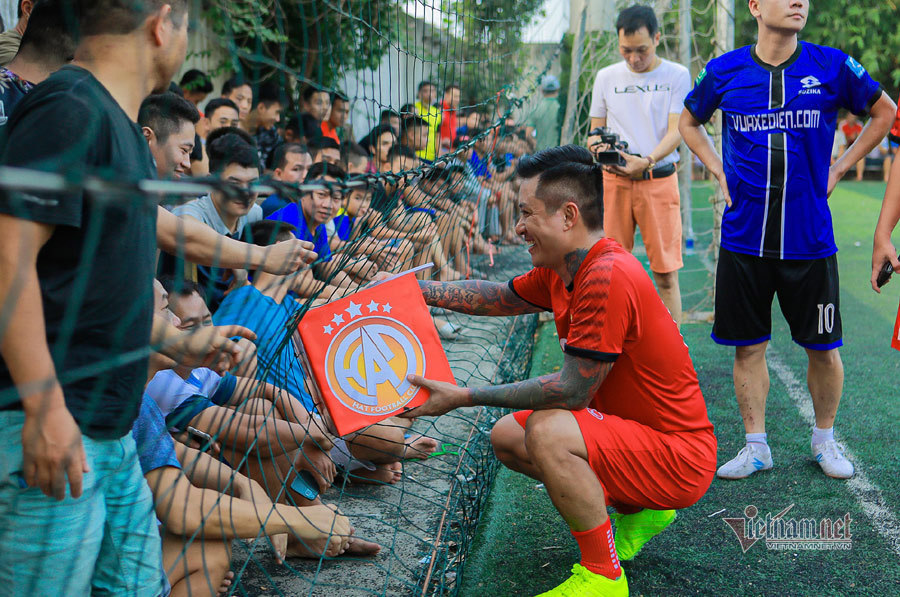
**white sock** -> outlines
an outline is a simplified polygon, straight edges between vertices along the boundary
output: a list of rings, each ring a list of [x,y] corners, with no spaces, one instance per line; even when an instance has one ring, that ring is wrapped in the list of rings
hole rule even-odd
[[[812,439],[811,441],[812,445],[817,445],[829,441],[834,440],[834,428],[832,427],[825,429],[821,429],[816,426],[814,426],[812,434]]]
[[[764,432],[760,433],[746,433],[745,435],[746,443],[748,444],[753,443],[758,445],[757,447],[767,450],[769,449],[767,442],[767,433]]]

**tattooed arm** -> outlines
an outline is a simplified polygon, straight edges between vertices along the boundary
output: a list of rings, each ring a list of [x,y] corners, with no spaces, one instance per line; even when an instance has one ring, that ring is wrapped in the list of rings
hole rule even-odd
[[[418,281],[427,305],[475,315],[488,315],[505,316],[539,312],[545,310],[525,301],[512,292],[507,283],[493,282],[478,280],[454,282]]]
[[[427,380],[419,376],[410,376],[410,382],[429,389],[430,395],[426,403],[400,416],[411,417],[440,415],[463,406],[479,405],[538,410],[551,408],[577,410],[587,406],[615,363],[566,354],[562,371],[515,383],[477,388],[461,388],[452,384]]]

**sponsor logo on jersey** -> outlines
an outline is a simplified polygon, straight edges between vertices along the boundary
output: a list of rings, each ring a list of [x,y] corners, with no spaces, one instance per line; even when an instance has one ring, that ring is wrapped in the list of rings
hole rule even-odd
[[[707,73],[707,71],[705,67],[698,73],[698,74],[694,82],[695,85],[699,85],[701,82],[705,77]]]
[[[671,85],[668,83],[660,83],[652,85],[628,85],[624,87],[614,87],[614,92],[618,94],[652,93],[657,92],[666,92],[671,91]]]
[[[817,78],[813,76],[808,76],[801,79],[801,83],[804,89],[816,87],[821,84]]]
[[[740,132],[749,132],[775,130],[818,128],[821,122],[821,110],[783,110],[761,114],[728,114],[732,128]]]
[[[865,68],[852,57],[848,56],[845,63],[850,69],[858,78],[862,78],[865,73]]]
[[[821,89],[817,89],[821,84],[817,78],[813,76],[808,76],[801,79],[801,83],[803,88],[798,92],[798,95],[813,94],[821,94]]]
[[[588,407],[586,409],[589,414],[593,416],[599,420],[603,420],[604,419],[604,415],[598,411],[592,408]]]

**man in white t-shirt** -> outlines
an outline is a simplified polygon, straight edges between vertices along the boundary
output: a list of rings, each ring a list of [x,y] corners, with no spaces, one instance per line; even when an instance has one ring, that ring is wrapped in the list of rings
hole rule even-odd
[[[606,126],[628,144],[627,153],[621,152],[626,165],[604,167],[604,228],[606,236],[615,239],[631,252],[633,248],[635,225],[639,226],[660,297],[679,326],[681,319],[681,300],[677,272],[682,266],[682,230],[676,165],[681,137],[678,131],[678,119],[691,84],[689,71],[684,66],[662,59],[655,54],[661,36],[656,17],[651,7],[636,5],[621,11],[616,22],[620,52],[625,61],[600,69],[595,80],[590,111],[591,129]],[[595,145],[601,137],[590,136],[587,145],[594,152],[605,147]]]

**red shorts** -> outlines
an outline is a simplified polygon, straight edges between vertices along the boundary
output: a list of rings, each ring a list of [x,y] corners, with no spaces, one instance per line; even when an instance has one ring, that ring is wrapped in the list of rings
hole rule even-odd
[[[716,470],[716,439],[712,430],[664,433],[637,422],[588,408],[572,412],[579,426],[586,445],[589,463],[603,487],[606,503],[624,513],[633,512],[640,508],[659,510],[686,508],[699,500],[709,488]],[[524,428],[532,410],[514,412],[514,418]]]

